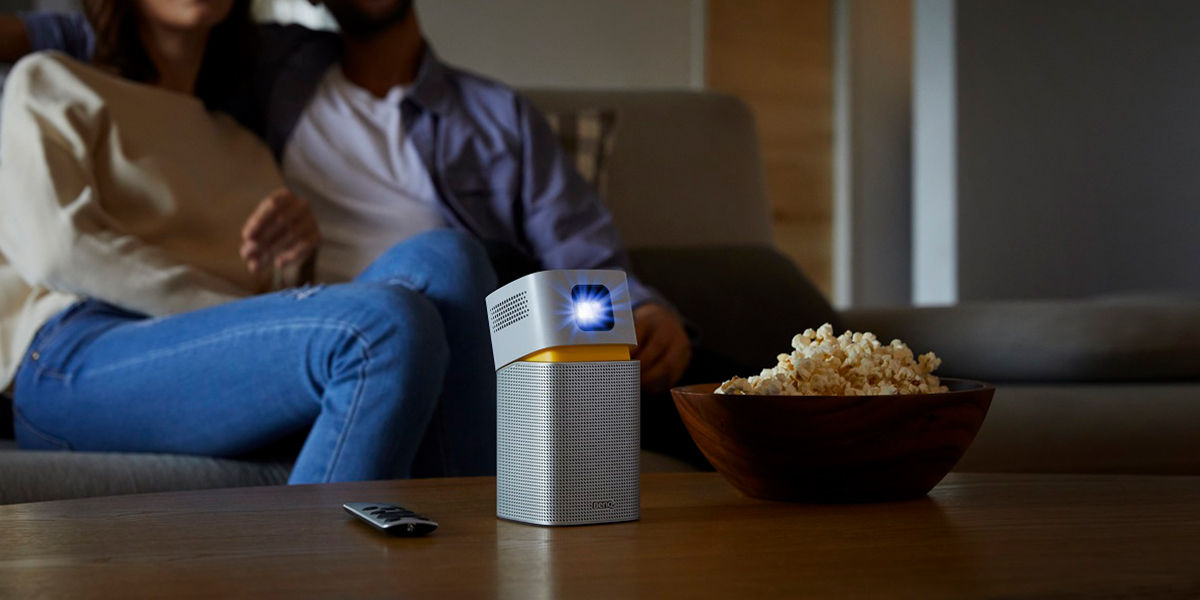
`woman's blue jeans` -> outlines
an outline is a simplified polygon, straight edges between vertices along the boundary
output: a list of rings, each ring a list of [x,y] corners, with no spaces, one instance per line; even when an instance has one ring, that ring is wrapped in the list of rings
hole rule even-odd
[[[31,345],[16,377],[14,410],[17,438],[22,448],[91,451],[161,452],[236,457],[308,431],[290,478],[290,484],[422,476],[494,474],[495,468],[495,379],[483,299],[497,283],[483,248],[469,236],[446,229],[415,236],[391,249],[351,283],[294,289],[164,318],[147,318],[92,299],[80,302],[46,322]]]

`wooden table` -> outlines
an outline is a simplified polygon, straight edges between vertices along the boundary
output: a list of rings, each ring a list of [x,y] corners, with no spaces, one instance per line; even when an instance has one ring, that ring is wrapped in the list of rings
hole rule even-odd
[[[132,496],[0,506],[0,597],[5,598],[220,598],[549,597],[842,597],[1167,598],[1200,597],[1200,477],[952,475],[925,500],[875,505],[815,506],[772,503],[742,498],[715,473],[644,475],[642,520],[636,523],[551,529],[500,521],[494,517],[494,479],[476,478],[235,489]],[[441,529],[425,539],[388,538],[349,518],[339,504],[355,500],[392,501],[426,513],[441,521]]]

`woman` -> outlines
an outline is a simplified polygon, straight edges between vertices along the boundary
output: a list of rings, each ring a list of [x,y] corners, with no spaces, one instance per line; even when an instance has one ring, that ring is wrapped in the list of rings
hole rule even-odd
[[[463,236],[443,230],[415,237],[393,248],[350,284],[300,288],[250,297],[314,261],[317,229],[305,204],[283,189],[270,154],[255,137],[215,109],[234,110],[251,33],[247,0],[103,0],[89,7],[97,36],[96,69],[56,54],[35,55],[19,63],[8,79],[0,133],[0,376],[0,389],[12,385],[18,442],[24,448],[166,452],[235,457],[307,429],[308,433],[290,478],[291,484],[438,474],[478,474],[494,470],[494,382],[487,347],[482,298],[496,283],[483,251]],[[449,445],[446,431],[460,438]]]

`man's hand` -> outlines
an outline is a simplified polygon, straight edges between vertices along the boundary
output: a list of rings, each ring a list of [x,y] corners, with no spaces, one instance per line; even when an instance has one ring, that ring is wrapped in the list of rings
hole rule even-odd
[[[641,361],[641,379],[643,391],[654,393],[667,390],[681,378],[691,359],[692,353],[689,339],[679,318],[670,310],[659,304],[650,303],[644,304],[633,311],[636,334],[638,345],[633,353],[633,358]]]
[[[250,273],[259,276],[274,269],[280,270],[299,265],[302,271],[310,269],[321,239],[316,220],[306,202],[283,187],[271,192],[258,206],[243,227],[240,255]]]

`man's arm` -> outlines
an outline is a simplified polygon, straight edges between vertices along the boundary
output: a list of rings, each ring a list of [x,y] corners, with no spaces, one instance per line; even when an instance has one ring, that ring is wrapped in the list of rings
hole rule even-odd
[[[642,362],[642,383],[645,390],[651,392],[664,391],[679,380],[691,359],[691,346],[681,320],[657,293],[644,285],[633,275],[611,215],[591,188],[574,169],[543,116],[525,98],[518,98],[518,109],[522,139],[522,200],[525,211],[524,231],[536,256],[545,267],[553,269],[618,269],[626,271],[633,305],[638,344],[633,356]]]
[[[83,62],[90,62],[93,53],[95,42],[91,27],[84,15],[77,13],[65,13],[46,11],[35,11],[12,15],[0,15],[0,62],[13,63],[29,53],[44,50],[59,50]]]
[[[524,231],[535,255],[547,269],[620,269],[628,274],[631,298],[635,307],[650,301],[665,302],[655,291],[645,286],[634,276],[611,215],[601,202],[594,191],[575,170],[545,119],[527,99],[518,96],[517,104],[522,146],[522,201],[525,213]]]

